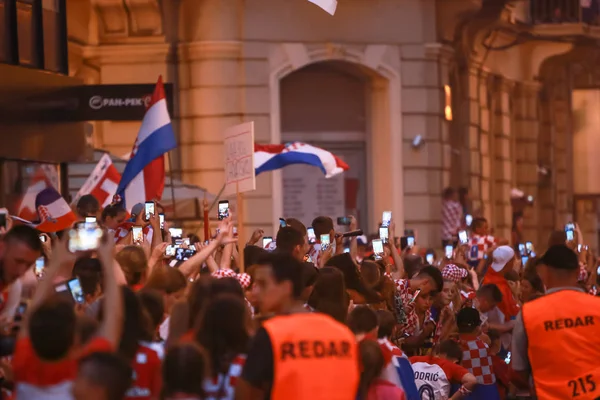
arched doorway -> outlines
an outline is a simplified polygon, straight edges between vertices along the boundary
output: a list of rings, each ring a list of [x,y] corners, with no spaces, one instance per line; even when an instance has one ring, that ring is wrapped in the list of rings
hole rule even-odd
[[[348,215],[356,215],[364,228],[369,227],[367,196],[367,140],[369,127],[368,120],[368,94],[370,78],[363,69],[353,64],[341,61],[330,61],[311,64],[293,72],[280,81],[281,142],[299,141],[312,144],[330,151],[340,157],[350,166],[350,170],[343,174],[327,180],[318,169],[301,165],[289,166],[282,171],[283,188],[283,215],[297,217],[308,226],[314,218],[320,215],[327,215],[333,218]]]

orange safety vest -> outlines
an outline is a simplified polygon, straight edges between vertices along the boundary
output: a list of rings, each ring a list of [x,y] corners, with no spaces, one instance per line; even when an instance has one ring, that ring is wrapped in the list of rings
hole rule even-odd
[[[600,398],[600,298],[574,290],[560,290],[524,304],[522,315],[528,343],[528,355],[537,397],[544,400],[553,399],[560,400],[573,399],[582,400]]]
[[[274,373],[271,400],[351,400],[356,398],[359,381],[359,360],[357,343],[354,335],[347,327],[327,315],[319,313],[305,313],[274,317],[263,324],[269,335],[272,345],[274,357]]]

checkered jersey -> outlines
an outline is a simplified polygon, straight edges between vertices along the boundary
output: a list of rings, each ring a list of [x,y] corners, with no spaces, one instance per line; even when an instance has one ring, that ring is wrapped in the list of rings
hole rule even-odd
[[[463,217],[463,209],[460,203],[456,201],[445,200],[442,205],[442,240],[450,240],[454,239],[457,235],[462,225]]]
[[[240,354],[231,362],[227,375],[221,374],[215,379],[213,378],[208,378],[204,379],[203,386],[205,393],[204,399],[209,400],[233,400],[235,396],[235,388],[240,377],[246,360],[246,355]]]
[[[468,243],[467,258],[470,261],[478,261],[484,258],[484,256],[489,250],[492,247],[496,244],[497,240],[493,236],[489,235],[483,236],[475,235],[470,238]]]
[[[395,306],[398,323],[401,325],[402,332],[410,335],[414,334],[418,326],[418,318],[415,311],[415,305],[411,301],[414,294],[410,291],[409,284],[409,280],[401,279],[395,281],[396,288],[395,299]]]
[[[475,376],[479,384],[488,385],[495,384],[496,378],[493,369],[492,359],[488,352],[488,347],[484,342],[477,338],[464,338],[460,337],[460,344],[463,351],[463,355],[462,366]]]

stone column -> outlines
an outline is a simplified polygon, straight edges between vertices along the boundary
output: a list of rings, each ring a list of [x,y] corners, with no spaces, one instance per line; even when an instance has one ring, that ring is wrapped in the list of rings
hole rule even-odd
[[[438,44],[422,46],[411,45],[402,48],[402,102],[404,146],[403,158],[404,162],[405,222],[405,228],[417,230],[419,244],[439,247],[441,242],[441,192],[443,188],[450,185],[450,150],[448,123],[444,117],[444,85],[449,84],[449,70],[448,65],[452,56],[450,49]],[[421,135],[425,143],[422,147],[414,149],[412,144],[416,135]]]
[[[511,157],[511,137],[512,133],[511,118],[511,95],[513,87],[513,83],[499,76],[495,76],[493,84],[492,101],[492,116],[491,133],[493,140],[490,152],[492,159],[492,183],[493,187],[492,198],[494,205],[494,211],[491,223],[495,230],[495,236],[507,239],[510,238],[512,219],[512,209],[510,201],[510,190],[514,183],[512,181],[513,177]]]
[[[527,194],[534,197],[534,205],[524,208],[524,235],[527,240],[539,243],[540,220],[539,215],[539,186],[538,167],[539,163],[538,148],[539,133],[538,96],[540,85],[534,82],[521,82],[516,85],[513,111],[514,125],[514,164],[514,173],[516,186]]]
[[[226,128],[247,121],[255,121],[255,142],[270,142],[269,114],[270,110],[267,52],[244,44],[240,39],[243,7],[239,1],[208,0],[198,1],[189,0],[184,3],[182,12],[190,14],[184,16],[185,24],[184,30],[188,31],[187,41],[179,45],[180,142],[182,177],[184,181],[204,187],[212,193],[218,193],[224,182],[224,169],[223,162],[224,152],[222,135]],[[257,177],[257,190],[245,195],[245,220],[248,236],[255,228],[272,229],[271,174],[264,174]],[[231,205],[235,208],[235,198],[230,198]]]

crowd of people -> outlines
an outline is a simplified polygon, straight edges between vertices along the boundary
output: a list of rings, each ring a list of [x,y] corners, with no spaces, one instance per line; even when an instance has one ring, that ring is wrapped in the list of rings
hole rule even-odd
[[[381,224],[368,230],[379,232],[369,237],[342,235],[361,227],[354,217],[339,218],[337,227],[330,216],[317,217],[308,228],[296,218],[282,218],[275,238],[264,238],[264,231],[256,230],[247,243],[239,243],[230,211],[219,211],[219,225],[208,241],[169,226],[159,204],[135,205],[129,214],[119,203],[102,208],[92,196],[82,196],[77,205],[78,223],[66,231],[47,234],[8,219],[0,241],[1,331],[0,342],[2,399],[36,399],[115,400],[125,399],[256,400],[268,399],[379,400],[509,399],[596,399],[600,397],[600,309],[596,295],[597,262],[574,223],[552,234],[539,256],[531,242],[515,243],[493,236],[487,220],[477,217],[468,220],[449,190],[445,193],[444,216],[459,215],[458,220],[444,226],[444,249],[421,249],[412,230],[397,232],[391,212],[383,212]]]

